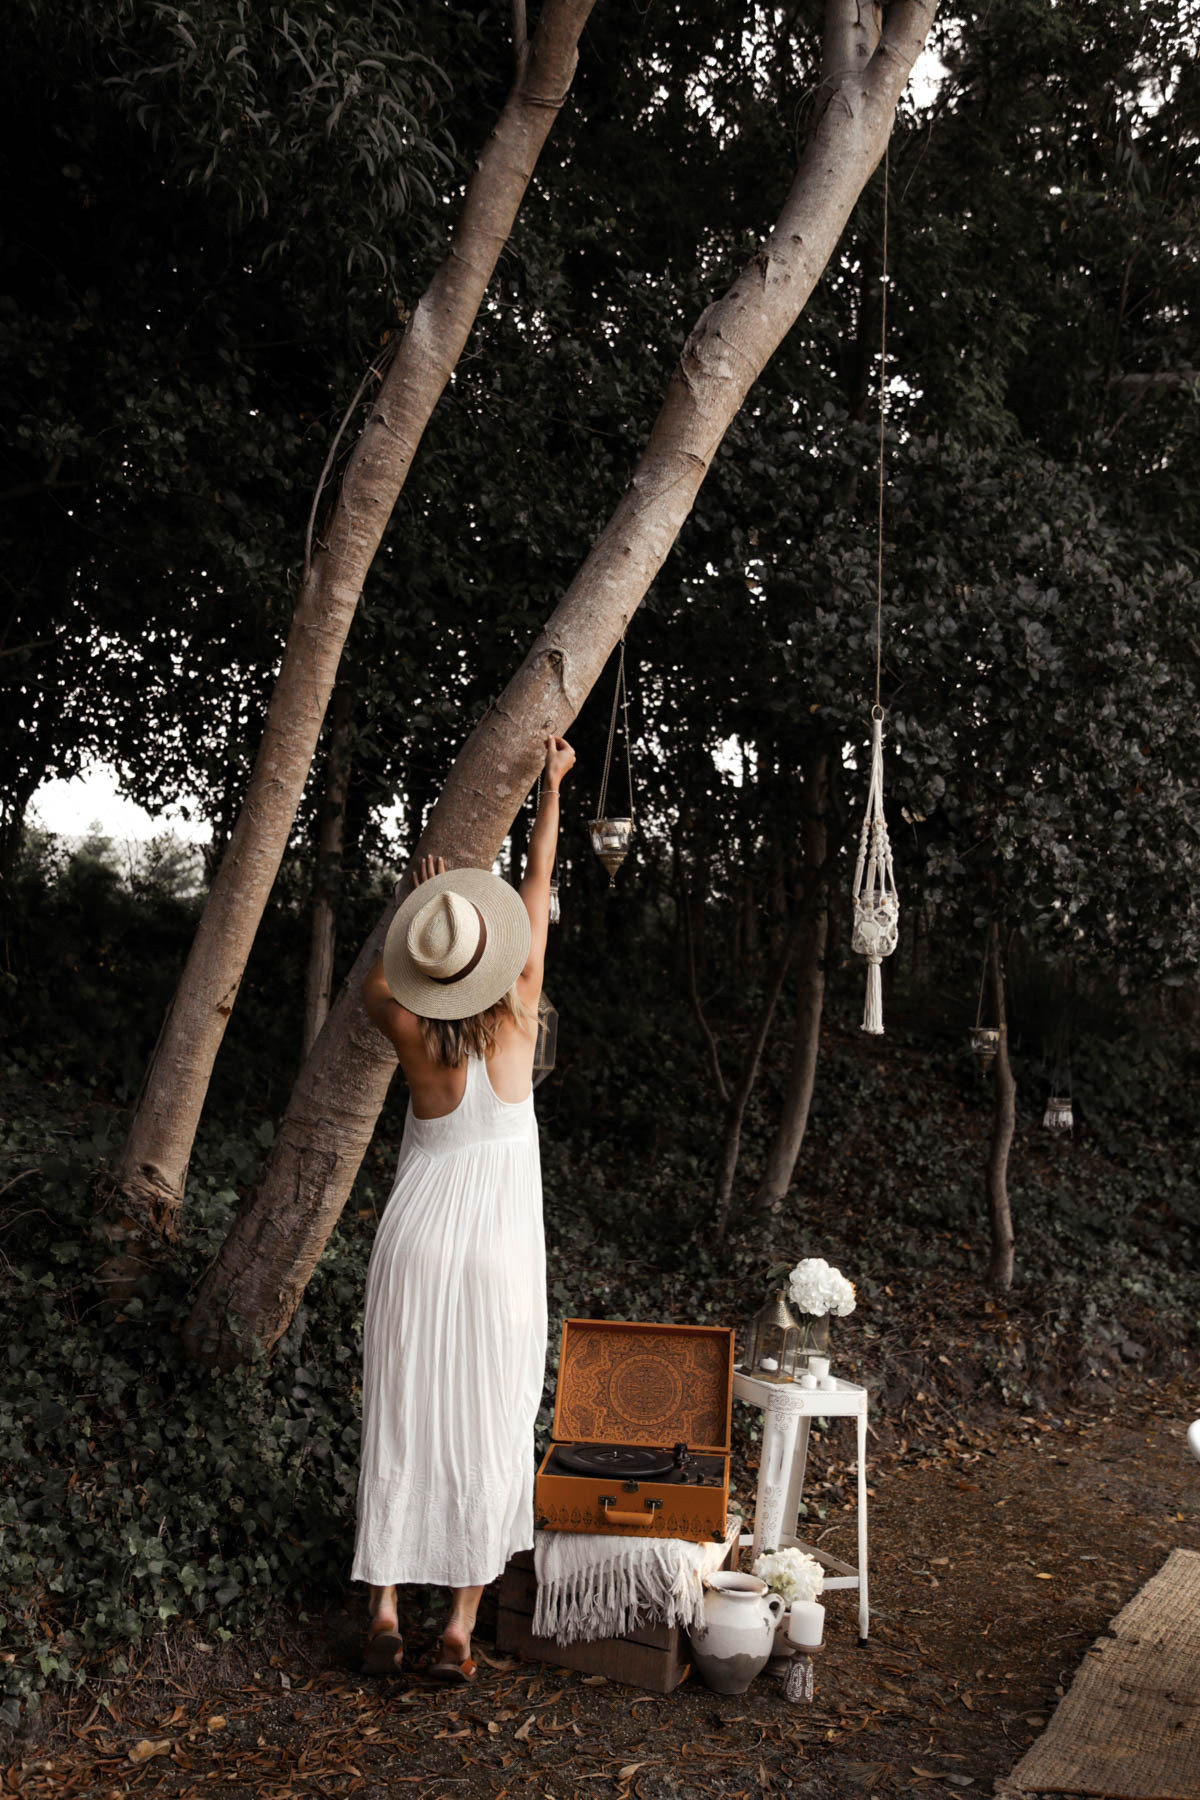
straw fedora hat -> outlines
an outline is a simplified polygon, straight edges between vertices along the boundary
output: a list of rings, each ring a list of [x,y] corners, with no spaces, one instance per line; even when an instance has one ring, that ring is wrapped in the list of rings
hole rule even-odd
[[[461,1019],[482,1012],[503,998],[520,974],[528,958],[531,936],[529,917],[518,893],[506,882],[483,868],[459,868],[436,875],[418,885],[404,900],[390,923],[383,951],[384,974],[393,998],[416,1015],[439,1019]]]

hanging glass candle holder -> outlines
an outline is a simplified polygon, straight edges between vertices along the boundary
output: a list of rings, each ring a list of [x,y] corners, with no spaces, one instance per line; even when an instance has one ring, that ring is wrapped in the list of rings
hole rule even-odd
[[[535,1089],[555,1067],[559,1014],[544,990],[538,999],[538,1031],[533,1068],[532,1085]]]
[[[774,1381],[796,1380],[806,1367],[802,1330],[788,1304],[784,1290],[780,1289],[762,1306],[750,1324],[746,1370],[753,1378]]]
[[[970,1048],[973,1055],[980,1059],[982,1065],[986,1070],[998,1053],[1000,1042],[1000,1031],[998,1027],[976,1025],[969,1029]]]
[[[1051,1096],[1047,1102],[1042,1121],[1044,1129],[1054,1132],[1072,1132],[1074,1123],[1072,1101],[1069,1096]]]
[[[596,818],[589,825],[591,847],[609,874],[610,890],[631,846],[634,827],[634,804],[625,663],[625,642],[622,634],[608,739]],[[619,717],[623,717],[629,798],[628,816],[608,816],[607,802],[614,747]]]
[[[559,893],[559,883],[555,878],[550,881],[549,894],[548,919],[549,925],[558,925],[561,921],[561,911]]]
[[[591,821],[589,828],[592,849],[608,872],[611,886],[615,885],[615,876],[622,865],[631,846],[635,820],[631,817],[617,818],[601,818]]]

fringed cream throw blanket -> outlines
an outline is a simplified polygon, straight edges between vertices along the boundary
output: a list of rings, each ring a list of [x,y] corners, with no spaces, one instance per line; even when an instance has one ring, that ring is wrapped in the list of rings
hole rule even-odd
[[[704,1580],[720,1567],[741,1526],[740,1518],[729,1517],[724,1543],[697,1544],[682,1540],[541,1531],[535,1532],[536,1603],[532,1633],[565,1644],[618,1637],[647,1623],[687,1627],[704,1624]]]

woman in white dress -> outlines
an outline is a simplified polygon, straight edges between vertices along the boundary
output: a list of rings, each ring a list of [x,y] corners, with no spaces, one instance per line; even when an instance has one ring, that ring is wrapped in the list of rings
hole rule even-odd
[[[542,794],[519,894],[487,870],[445,870],[442,858],[424,858],[363,989],[369,1016],[395,1047],[411,1094],[395,1183],[376,1235],[367,1277],[364,1320],[363,1437],[353,1578],[369,1584],[371,1616],[363,1667],[379,1674],[399,1671],[403,1647],[397,1628],[396,1584],[423,1581],[450,1587],[453,1601],[432,1674],[447,1681],[472,1681],[471,1636],[481,1593],[515,1551],[533,1545],[533,1429],[545,1379],[546,1309],[540,1166],[531,1084],[558,823],[558,790],[575,757],[563,738],[548,738]]]

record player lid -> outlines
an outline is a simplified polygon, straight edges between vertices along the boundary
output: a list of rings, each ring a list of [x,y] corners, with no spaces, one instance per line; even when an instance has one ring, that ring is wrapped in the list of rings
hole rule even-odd
[[[681,1441],[697,1452],[729,1453],[734,1331],[728,1328],[569,1319],[564,1321],[556,1390],[553,1436],[558,1443],[645,1445],[659,1447]]]

